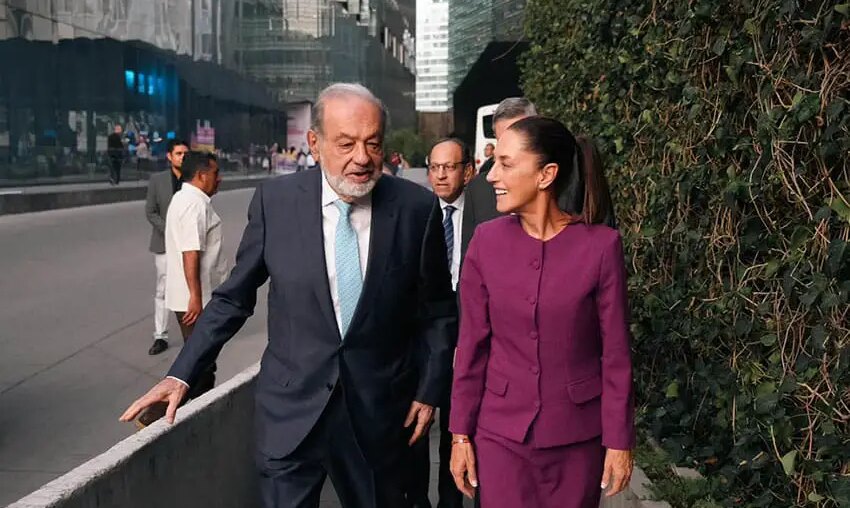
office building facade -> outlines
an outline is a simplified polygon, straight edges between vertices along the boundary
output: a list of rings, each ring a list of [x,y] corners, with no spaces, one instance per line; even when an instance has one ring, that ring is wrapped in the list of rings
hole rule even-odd
[[[269,86],[281,102],[294,103],[314,101],[321,89],[334,82],[345,81],[363,83],[384,101],[390,113],[391,127],[411,126],[414,122],[414,82],[415,57],[413,50],[415,31],[415,0],[243,0],[238,15],[238,37],[234,54],[237,68],[246,75]]]
[[[493,42],[521,41],[523,33],[524,12],[526,0],[449,0],[449,89],[452,94],[488,45]]]
[[[444,112],[451,108],[449,93],[449,0],[419,0],[417,4],[417,40],[416,107],[417,111],[425,113]]]
[[[144,179],[144,173],[162,167],[166,142],[171,137],[189,138],[200,147],[217,149],[226,169],[244,169],[259,159],[272,143],[286,144],[287,102],[314,102],[319,89],[335,81],[363,82],[387,103],[394,125],[415,124],[413,43],[415,35],[415,10],[413,0],[0,0],[0,186],[43,181],[101,180],[107,174],[106,138],[117,124],[124,126],[126,150],[125,170]],[[134,151],[143,137],[151,147],[152,162],[140,163]]]

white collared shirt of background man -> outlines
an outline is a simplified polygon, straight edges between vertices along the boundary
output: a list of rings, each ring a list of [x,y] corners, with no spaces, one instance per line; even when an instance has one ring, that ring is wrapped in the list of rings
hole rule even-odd
[[[227,264],[221,253],[222,231],[221,219],[212,207],[210,197],[193,185],[184,182],[180,190],[173,196],[166,218],[165,240],[167,261],[166,290],[166,305],[171,311],[184,312],[188,309],[190,294],[183,263],[183,252],[200,251],[200,276],[203,307],[209,302],[213,290],[226,279]]]

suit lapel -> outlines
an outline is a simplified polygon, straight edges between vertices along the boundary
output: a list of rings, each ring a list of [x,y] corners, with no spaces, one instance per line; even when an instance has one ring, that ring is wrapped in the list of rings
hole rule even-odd
[[[302,183],[296,206],[301,241],[300,245],[303,250],[304,267],[312,272],[311,276],[315,282],[313,286],[321,312],[330,327],[336,334],[339,340],[339,330],[334,311],[330,291],[325,257],[321,202],[321,169],[311,171],[314,175],[307,181]]]
[[[392,248],[398,217],[397,204],[387,177],[381,177],[376,184],[372,194],[372,210],[370,243],[367,266],[362,293],[350,325],[349,330],[355,329],[366,318],[373,307],[372,303],[377,293],[391,257]]]

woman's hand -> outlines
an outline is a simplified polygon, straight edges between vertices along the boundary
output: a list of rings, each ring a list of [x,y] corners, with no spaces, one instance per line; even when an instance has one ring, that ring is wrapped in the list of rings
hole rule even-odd
[[[623,491],[629,484],[631,478],[633,467],[633,452],[630,450],[621,450],[607,449],[604,464],[601,486],[602,490],[608,489],[605,497],[611,497]]]
[[[450,470],[458,489],[465,495],[473,500],[475,494],[475,490],[478,486],[477,473],[474,450],[472,442],[467,435],[454,434],[452,440],[452,448],[450,464]]]

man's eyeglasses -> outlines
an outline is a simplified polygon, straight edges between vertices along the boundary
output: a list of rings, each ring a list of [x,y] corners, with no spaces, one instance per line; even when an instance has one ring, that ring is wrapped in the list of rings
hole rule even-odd
[[[462,169],[465,163],[461,162],[454,163],[432,163],[428,165],[428,171],[436,173],[437,172],[443,170],[447,173],[453,173]]]

